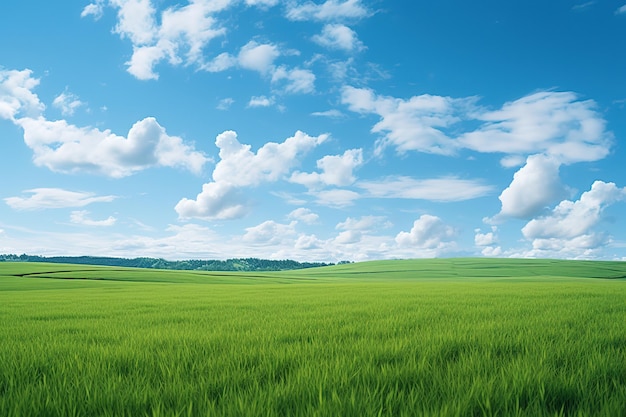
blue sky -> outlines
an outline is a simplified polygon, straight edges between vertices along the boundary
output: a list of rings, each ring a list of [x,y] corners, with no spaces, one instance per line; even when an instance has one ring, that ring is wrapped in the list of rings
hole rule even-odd
[[[213,259],[253,257],[332,262],[395,258],[476,256],[626,259],[626,172],[624,168],[626,128],[626,5],[625,1],[502,1],[258,0],[108,0],[56,2],[30,0],[0,4],[0,176],[0,253]]]

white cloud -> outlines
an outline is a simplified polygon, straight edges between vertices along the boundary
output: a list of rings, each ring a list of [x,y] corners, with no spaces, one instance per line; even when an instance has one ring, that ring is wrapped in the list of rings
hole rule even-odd
[[[493,219],[497,221],[502,218],[511,217],[525,219],[538,215],[554,202],[564,197],[566,191],[559,178],[560,163],[554,158],[543,155],[532,155],[527,158],[526,165],[516,172],[510,185],[498,196],[502,204],[500,213]]]
[[[178,214],[180,218],[187,219],[191,218],[228,220],[244,217],[249,211],[247,202],[238,189],[231,184],[220,182],[212,182],[203,184],[202,191],[197,195],[196,200],[184,198],[177,203],[175,210]]]
[[[317,166],[321,171],[321,173],[314,172],[312,173],[294,172],[289,181],[304,185],[310,188],[317,188],[324,185],[345,186],[352,184],[356,180],[353,174],[354,169],[363,164],[362,149],[352,149],[344,152],[344,155],[327,155],[317,161]]]
[[[615,13],[618,14],[626,14],[626,4],[622,6],[617,9]]]
[[[270,43],[260,44],[253,40],[242,47],[236,57],[228,53],[222,53],[209,62],[202,65],[201,68],[210,72],[219,72],[237,66],[241,68],[257,72],[261,75],[267,77],[271,81],[272,85],[276,86],[285,93],[292,94],[304,94],[314,92],[316,76],[311,70],[298,68],[293,68],[283,65],[277,66],[274,64],[275,60],[283,54],[287,55],[294,52],[287,51],[282,53],[278,46]]]
[[[313,212],[309,209],[300,207],[296,209],[289,213],[288,218],[293,220],[300,221],[307,224],[312,224],[316,223],[319,218],[319,215]]]
[[[23,117],[15,122],[24,129],[24,141],[34,152],[34,163],[39,166],[45,166],[54,171],[67,173],[88,172],[119,178],[127,176],[144,169],[157,166],[180,167],[199,173],[207,160],[205,156],[194,150],[191,146],[184,144],[181,138],[174,136],[169,136],[154,118],[149,117],[135,123],[129,131],[127,137],[118,136],[107,130],[103,131],[93,128],[82,128],[69,124],[65,120],[49,121],[41,117],[36,119]]]
[[[594,0],[595,1],[590,1],[572,6],[572,10],[580,12],[585,10],[592,6],[597,2]]]
[[[247,44],[240,48],[238,55],[234,56],[228,53],[222,53],[217,56],[211,61],[202,65],[201,68],[210,72],[218,72],[226,70],[235,66],[249,70],[255,71],[263,75],[271,74],[275,69],[274,61],[282,54],[278,46],[270,43],[260,44],[252,39]]]
[[[343,50],[349,52],[363,50],[363,45],[361,41],[359,41],[357,34],[353,30],[346,26],[341,24],[328,24],[323,27],[321,34],[313,36],[313,41],[326,48]]]
[[[265,7],[272,7],[278,4],[279,0],[245,0],[246,5],[250,6]]]
[[[295,94],[301,93],[304,94],[315,92],[315,82],[316,78],[314,73],[307,69],[294,68],[290,69],[285,66],[280,66],[274,69],[271,80],[272,84],[280,85],[286,93]]]
[[[502,255],[503,253],[502,248],[499,246],[487,246],[482,248],[481,252],[483,256],[488,257],[498,257]]]
[[[89,16],[93,16],[94,20],[98,20],[102,17],[103,13],[104,4],[104,0],[99,0],[94,3],[91,3],[84,7],[83,11],[81,13],[82,18]]]
[[[329,190],[311,191],[308,193],[317,198],[317,204],[338,208],[346,207],[352,205],[355,201],[361,197],[358,193],[350,190],[340,189],[327,189]]]
[[[317,4],[310,1],[300,4],[293,2],[289,2],[286,15],[288,19],[297,21],[310,20],[327,21],[351,19],[360,19],[368,16],[372,13],[363,5],[360,0],[328,0],[320,4]]]
[[[181,218],[226,219],[240,218],[248,212],[246,200],[242,197],[239,188],[258,185],[265,182],[274,182],[285,176],[298,161],[298,157],[326,140],[329,135],[321,135],[313,137],[299,131],[293,136],[280,143],[268,142],[255,153],[250,150],[251,146],[239,142],[235,131],[225,131],[216,137],[216,145],[219,149],[220,160],[216,165],[212,174],[213,182],[204,184],[202,192],[193,200],[184,198],[176,205],[175,209]]]
[[[220,100],[216,108],[219,110],[224,110],[222,111],[228,110],[235,101],[233,98],[225,98]]]
[[[297,157],[307,152],[327,139],[328,135],[324,134],[314,137],[299,131],[293,136],[280,143],[269,142],[264,145],[255,153],[251,152],[251,145],[242,144],[238,141],[236,131],[226,131],[216,137],[216,146],[220,149],[219,153],[220,159],[213,172],[213,179],[218,182],[223,182],[238,186],[258,185],[262,182],[276,181],[289,172],[297,162]]]
[[[544,153],[564,163],[599,160],[607,156],[612,140],[612,134],[605,129],[606,122],[595,110],[596,104],[593,100],[580,101],[577,95],[571,92],[548,92],[535,93],[505,104],[500,110],[485,112],[474,116],[485,123],[478,130],[460,136],[459,140],[463,147],[481,152],[496,152],[517,155]]]
[[[143,80],[156,80],[159,76],[154,70],[155,63],[161,60],[166,56],[166,52],[164,48],[159,46],[142,46],[133,48],[133,53],[130,60],[125,63],[128,67],[128,72],[138,79]]]
[[[316,235],[300,235],[297,239],[294,246],[296,249],[303,250],[307,250],[316,249],[324,246],[324,242],[317,238]]]
[[[476,246],[484,247],[486,246],[490,246],[494,245],[498,243],[498,238],[496,234],[497,227],[493,226],[491,232],[481,233],[480,229],[475,229],[475,236],[474,241]]]
[[[372,132],[382,134],[382,138],[377,143],[377,152],[392,144],[398,152],[414,151],[450,155],[463,148],[485,153],[502,153],[507,155],[500,162],[505,166],[511,166],[519,162],[520,158],[531,154],[544,153],[566,164],[584,161],[596,161],[608,155],[613,139],[612,133],[606,130],[606,122],[596,110],[596,103],[591,100],[582,101],[574,92],[538,92],[506,104],[498,111],[486,111],[476,106],[476,97],[456,98],[426,95],[414,96],[407,100],[376,95],[372,90],[347,86],[342,90],[342,103],[347,105],[351,111],[363,114],[376,114],[382,119],[372,127]],[[481,123],[476,130],[463,133],[459,122],[473,120]]]
[[[152,5],[150,0],[108,0],[111,5],[118,8],[118,21],[114,31],[123,38],[128,38],[132,41],[134,45],[145,45],[150,43],[156,38],[158,30],[157,30],[155,17],[156,11]]]
[[[512,168],[521,166],[525,164],[526,160],[526,158],[522,156],[518,155],[510,155],[503,157],[500,162],[503,167],[508,168]]]
[[[336,118],[336,119],[344,117],[344,114],[340,111],[336,109],[332,109],[327,111],[315,112],[311,113],[312,116],[321,117]]]
[[[450,241],[456,234],[453,228],[445,224],[439,217],[431,215],[425,214],[414,222],[412,229],[408,232],[401,232],[396,236],[395,241],[400,248],[409,248],[415,251],[416,255],[420,251],[425,251],[419,255],[433,256],[451,248],[454,243]]]
[[[115,178],[120,178],[150,167],[158,166],[181,167],[199,173],[207,160],[205,156],[195,150],[192,146],[184,144],[181,138],[167,135],[164,128],[159,125],[154,118],[149,117],[135,123],[129,131],[127,137],[118,136],[107,130],[102,131],[91,127],[80,127],[70,124],[66,120],[49,121],[41,115],[45,107],[32,91],[40,82],[33,78],[30,70],[23,71],[0,71],[0,117],[8,119],[23,129],[25,143],[34,153],[34,163],[39,166],[44,166],[54,171],[69,173],[85,172],[101,174]],[[68,104],[68,111],[76,108],[78,100],[67,94],[63,94],[55,99],[55,105],[62,108]]]
[[[72,211],[70,217],[70,221],[73,223],[86,226],[104,227],[108,227],[112,226],[116,223],[117,219],[111,216],[104,220],[93,220],[88,218],[89,212],[85,210],[80,211]]]
[[[564,249],[575,247],[591,248],[603,243],[605,239],[600,235],[593,232],[593,228],[600,222],[603,209],[616,202],[626,199],[626,188],[619,188],[613,183],[607,183],[600,181],[595,181],[590,190],[583,193],[578,201],[563,200],[555,207],[552,212],[544,217],[531,220],[522,230],[524,237],[533,241],[533,246],[537,248],[556,247],[555,243],[559,243]]]
[[[79,97],[72,93],[66,91],[58,95],[53,101],[53,106],[54,106],[61,110],[62,116],[71,116],[75,113],[76,109],[84,105],[84,102],[80,101]]]
[[[16,210],[32,210],[51,209],[75,207],[82,207],[93,203],[110,202],[117,198],[114,196],[98,196],[93,193],[85,192],[77,192],[56,188],[38,188],[26,190],[22,193],[29,195],[24,197],[9,197],[4,199],[7,205]]]
[[[337,236],[333,241],[333,243],[341,245],[354,244],[359,242],[362,240],[363,234],[361,231],[355,230],[345,230],[347,231],[340,232]]]
[[[447,155],[453,154],[456,150],[457,146],[456,142],[443,131],[458,122],[462,110],[472,106],[475,99],[457,99],[446,97],[427,95],[415,96],[407,100],[384,96],[378,96],[370,89],[346,86],[342,91],[342,103],[347,105],[351,111],[363,114],[375,114],[381,117],[380,121],[374,125],[371,132],[384,134],[383,138],[377,142],[377,152],[379,153],[387,146],[392,145],[401,153],[408,151],[416,151]]]
[[[209,72],[219,72],[224,71],[237,65],[237,58],[225,52],[220,54],[213,59],[209,62],[202,65],[201,68]]]
[[[393,176],[377,181],[359,181],[356,186],[367,191],[367,197],[380,198],[390,198],[419,199],[443,202],[462,201],[482,197],[489,194],[493,191],[493,187],[485,184],[478,180],[466,180],[453,177],[448,178],[428,179],[420,180],[409,177],[401,176]]]
[[[265,96],[253,96],[248,103],[248,107],[268,107],[273,105],[275,100],[271,97],[269,98]]]
[[[349,217],[343,222],[338,223],[335,228],[338,230],[343,230],[365,232],[371,231],[375,229],[382,228],[386,228],[391,226],[391,225],[384,216],[363,216],[360,218],[353,218]]]
[[[251,243],[255,245],[274,245],[279,244],[287,239],[291,239],[295,232],[294,228],[295,222],[288,224],[281,224],[270,220],[253,227],[246,228],[246,232],[242,238],[244,242]]]
[[[244,45],[241,49],[238,56],[238,63],[243,68],[256,71],[262,74],[268,73],[274,66],[273,64],[276,58],[280,56],[280,52],[277,46],[270,44],[259,44],[253,40]]]
[[[44,111],[45,107],[40,101],[38,97],[32,90],[39,85],[39,79],[33,78],[31,70],[27,69],[19,71],[15,70],[4,70],[0,69],[0,118],[2,118],[13,121],[20,116],[26,116],[37,117]]]
[[[127,63],[129,73],[141,80],[157,79],[159,74],[154,71],[155,65],[166,58],[171,65],[194,64],[201,68],[205,68],[202,51],[211,40],[224,34],[226,29],[219,26],[214,14],[227,8],[235,2],[231,0],[195,0],[182,7],[170,7],[159,14],[150,0],[109,0],[108,4],[117,10],[117,23],[113,31],[123,39],[128,39],[132,42],[133,52],[132,57]],[[102,2],[95,2],[83,8],[82,17],[92,15],[97,18],[102,14]],[[213,64],[222,66],[226,63],[222,60]]]

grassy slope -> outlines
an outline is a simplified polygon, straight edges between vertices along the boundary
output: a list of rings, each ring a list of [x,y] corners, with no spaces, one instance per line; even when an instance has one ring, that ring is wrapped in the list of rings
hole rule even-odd
[[[467,280],[502,280],[529,281],[552,279],[572,279],[585,278],[624,279],[626,275],[626,262],[576,261],[536,259],[506,259],[460,258],[455,259],[398,260],[366,262],[300,270],[275,272],[222,272],[180,271],[41,263],[0,263],[0,290],[7,290],[13,288],[55,288],[49,279],[93,280],[119,282],[130,282],[231,284],[276,283],[379,281]],[[86,282],[78,286],[90,286]],[[77,283],[65,285],[73,286]]]
[[[460,417],[502,415],[564,416],[569,415],[604,416],[626,415],[626,337],[622,329],[626,318],[625,263],[482,259],[446,259],[436,260],[371,262],[280,273],[202,273],[45,264],[0,264],[0,415],[5,416],[175,416],[316,415],[320,416],[415,415]],[[267,285],[231,285],[235,283],[263,283]]]

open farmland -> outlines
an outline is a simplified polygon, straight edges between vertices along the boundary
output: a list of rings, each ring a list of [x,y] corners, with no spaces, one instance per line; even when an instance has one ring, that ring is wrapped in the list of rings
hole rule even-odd
[[[51,264],[0,263],[0,415],[5,416],[370,416],[496,416],[621,416],[626,415],[626,263],[534,260],[453,259],[449,260],[386,261],[270,273],[226,273],[163,271]]]

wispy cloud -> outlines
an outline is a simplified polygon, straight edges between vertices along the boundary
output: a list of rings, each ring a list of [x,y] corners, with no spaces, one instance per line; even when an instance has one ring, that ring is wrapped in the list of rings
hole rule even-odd
[[[115,225],[117,219],[111,216],[106,219],[102,220],[94,220],[89,218],[89,211],[84,210],[80,211],[73,211],[70,215],[70,221],[75,224],[87,226],[102,227],[109,227]]]
[[[62,116],[72,116],[78,108],[86,104],[80,100],[79,97],[72,93],[65,91],[57,96],[53,101],[53,106],[61,110]]]
[[[366,196],[372,198],[388,198],[417,199],[442,202],[462,201],[482,197],[493,193],[495,187],[485,184],[480,180],[474,180],[460,179],[455,177],[428,179],[419,179],[403,176],[393,176],[380,180],[360,181],[356,183],[356,186],[367,191]]]
[[[596,4],[596,1],[588,1],[588,2],[577,4],[573,6],[572,5],[572,10],[577,11],[583,11],[587,9]]]
[[[225,98],[220,100],[216,108],[219,110],[225,111],[229,109],[235,101],[233,98]]]
[[[9,197],[4,199],[5,203],[15,210],[32,210],[51,209],[75,207],[82,207],[94,203],[111,202],[118,197],[112,195],[104,196],[98,196],[93,193],[87,192],[78,192],[55,188],[37,188],[23,191],[28,196],[14,197]]]
[[[360,19],[371,15],[371,11],[362,4],[361,0],[328,0],[322,3],[318,4],[306,0],[302,5],[292,1],[288,3],[287,11],[286,15],[288,19],[298,21],[308,20],[327,21],[340,21],[348,19]]]

